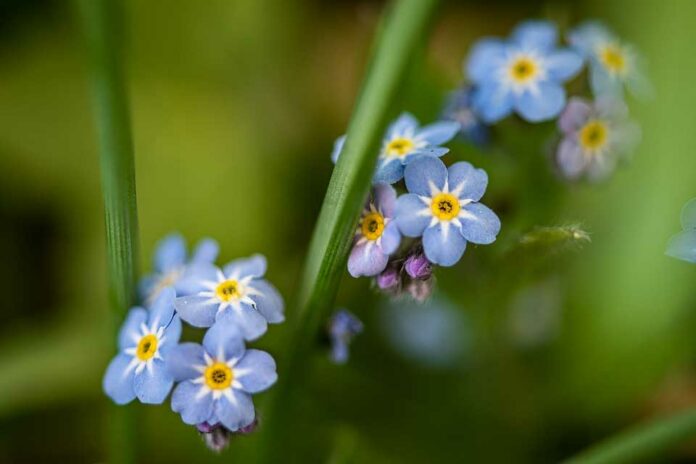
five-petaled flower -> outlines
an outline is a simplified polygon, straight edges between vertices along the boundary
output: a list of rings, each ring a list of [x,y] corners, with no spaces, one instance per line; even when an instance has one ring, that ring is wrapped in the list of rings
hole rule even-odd
[[[256,350],[246,350],[242,336],[233,324],[225,323],[218,323],[208,330],[204,337],[202,346],[195,343],[183,343],[174,347],[167,363],[169,370],[178,384],[174,390],[171,402],[172,410],[181,414],[182,419],[186,424],[195,425],[203,423],[214,424],[221,423],[224,427],[233,432],[248,426],[254,422],[255,412],[251,395],[262,391],[274,384],[277,378],[275,361],[268,353]]]
[[[142,278],[139,285],[139,291],[141,299],[148,303],[152,303],[162,289],[169,287],[174,287],[179,297],[187,294],[187,289],[182,285],[187,267],[187,257],[186,242],[180,234],[173,233],[160,240],[157,245],[154,256],[154,272]],[[212,264],[218,255],[219,247],[216,241],[211,239],[203,239],[196,246],[188,262],[192,265],[201,264]]]
[[[402,179],[404,174],[404,168],[415,157],[423,155],[438,157],[445,155],[449,150],[441,145],[451,140],[460,129],[460,124],[453,121],[440,121],[421,128],[414,116],[409,113],[402,113],[397,120],[390,125],[385,136],[377,164],[377,168],[373,178],[373,184],[382,183],[393,184]],[[331,157],[334,163],[336,163],[343,148],[345,136],[337,138]]]
[[[185,279],[185,284],[192,294],[175,299],[175,307],[182,320],[196,327],[210,327],[217,321],[230,321],[239,328],[245,339],[253,340],[265,333],[268,323],[281,323],[284,319],[284,304],[281,296],[273,286],[263,279],[267,266],[266,258],[261,255],[255,255],[248,258],[232,261],[221,270],[215,266],[202,264],[191,267],[191,275]]]
[[[483,39],[475,45],[467,61],[466,70],[475,87],[472,99],[473,106],[485,122],[492,123],[502,119],[514,111],[527,121],[534,122],[548,120],[558,115],[565,104],[566,94],[562,84],[578,73],[583,65],[583,58],[573,50],[556,48],[557,30],[552,23],[544,21],[528,21],[518,26],[513,32],[511,39],[507,41],[496,39]]]
[[[396,221],[403,235],[411,237],[422,237],[424,252],[430,262],[443,266],[452,266],[460,259],[464,252],[467,241],[479,244],[490,244],[495,240],[501,226],[500,221],[495,213],[479,202],[486,189],[488,180],[486,172],[475,168],[467,162],[458,162],[447,168],[440,159],[431,157],[420,157],[407,166],[405,172],[406,187],[410,193],[400,196],[397,201],[396,212]]]
[[[568,40],[572,47],[582,54],[588,59],[590,71],[590,85],[595,95],[608,95],[616,97],[621,97],[625,86],[631,93],[641,96],[648,96],[652,91],[649,84],[642,71],[641,58],[634,48],[630,45],[623,43],[601,23],[591,21],[582,24],[568,33]]]
[[[137,397],[142,403],[159,404],[163,402],[173,386],[173,379],[166,367],[165,363],[181,334],[181,323],[178,316],[174,315],[174,303],[175,293],[172,288],[164,288],[149,310],[138,307],[131,309],[120,331],[118,338],[118,346],[120,353],[110,362],[103,379],[103,389],[110,398],[118,404],[125,404]]]
[[[348,270],[353,277],[377,275],[386,268],[389,257],[399,246],[401,235],[393,218],[396,200],[396,193],[393,187],[387,184],[378,184],[374,188],[372,197],[362,214],[356,233],[354,246],[348,260]]]
[[[563,135],[556,154],[557,163],[563,175],[573,179],[585,174],[592,180],[598,180],[605,177],[612,171],[620,157],[630,152],[638,142],[640,131],[637,125],[629,120],[626,105],[620,100],[604,97],[597,100],[593,103],[583,99],[573,97],[558,120],[558,125]]]

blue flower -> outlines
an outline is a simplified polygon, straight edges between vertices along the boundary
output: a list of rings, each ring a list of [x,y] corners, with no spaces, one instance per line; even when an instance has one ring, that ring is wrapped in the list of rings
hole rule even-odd
[[[651,86],[642,72],[642,59],[636,51],[633,46],[623,43],[601,23],[591,21],[582,24],[568,33],[568,40],[572,47],[588,59],[590,70],[590,84],[595,95],[607,95],[617,97],[622,96],[624,86],[632,93],[639,96],[649,96],[652,92]]]
[[[374,187],[372,198],[363,212],[356,232],[355,243],[348,260],[348,270],[353,277],[377,275],[386,268],[389,256],[398,248],[401,237],[397,226],[393,219],[396,200],[396,193],[393,187],[387,184],[379,184]]]
[[[181,284],[186,270],[187,260],[186,242],[180,234],[173,233],[168,235],[159,241],[156,247],[153,266],[154,272],[142,278],[139,285],[140,298],[148,304],[152,303],[162,289],[170,286],[175,288],[177,295],[182,296],[187,293],[187,289]],[[216,241],[211,239],[203,239],[197,245],[187,264],[198,264],[202,263],[213,264],[219,252],[219,247]]]
[[[439,157],[445,155],[449,150],[441,145],[451,140],[460,129],[460,125],[451,121],[442,121],[420,128],[418,122],[412,114],[406,112],[401,114],[397,120],[390,125],[383,140],[383,145],[378,159],[376,171],[373,178],[373,184],[381,183],[394,184],[403,178],[404,168],[411,160],[420,155]],[[345,139],[345,135],[336,140],[331,158],[336,163],[342,150]]]
[[[688,201],[681,210],[681,224],[683,231],[670,238],[667,246],[666,253],[669,256],[692,263],[696,263],[696,198]]]
[[[556,48],[557,30],[552,23],[544,21],[529,21],[521,24],[514,30],[510,40],[483,39],[475,45],[468,59],[466,70],[475,87],[475,91],[472,97],[473,106],[485,122],[492,123],[500,120],[509,115],[514,111],[527,121],[534,122],[548,120],[557,116],[565,105],[566,94],[562,84],[570,79],[580,71],[583,63],[582,57],[573,50]]]
[[[495,241],[501,225],[498,216],[487,207],[478,202],[486,190],[488,179],[485,171],[475,168],[467,162],[458,162],[447,168],[441,160],[433,157],[422,157],[415,160],[406,167],[405,174],[406,187],[410,193],[400,196],[397,201],[396,212],[396,221],[403,235],[410,237],[422,237],[424,252],[430,262],[443,266],[452,266],[460,259],[464,252],[467,241],[479,244],[489,244]]]
[[[328,330],[331,343],[331,360],[337,364],[343,364],[347,362],[349,357],[349,345],[355,335],[362,333],[363,329],[363,324],[358,318],[348,311],[344,309],[340,309],[334,313],[329,322]]]
[[[266,272],[267,264],[265,257],[261,255],[255,255],[248,258],[232,261],[221,269],[209,264],[201,264],[191,267],[190,274],[183,284],[191,291],[190,295],[175,299],[175,307],[182,320],[196,327],[210,327],[217,321],[232,321],[241,331],[246,340],[253,340],[265,333],[268,323],[281,323],[284,319],[284,304],[282,298],[276,289],[262,278]]]
[[[175,293],[172,288],[163,289],[149,310],[137,307],[131,309],[120,331],[118,338],[118,348],[120,352],[110,363],[103,379],[103,390],[116,404],[125,404],[137,397],[142,403],[159,404],[163,402],[173,385],[173,379],[166,367],[165,363],[181,334],[181,322],[174,312],[174,304]]]
[[[266,352],[255,350],[246,350],[241,333],[233,326],[226,322],[215,325],[205,333],[202,346],[195,343],[184,343],[174,347],[167,361],[167,367],[178,384],[174,390],[171,403],[172,410],[181,414],[182,419],[186,424],[195,425],[203,423],[214,424],[221,424],[230,431],[235,432],[252,424],[256,417],[251,395],[269,388],[277,380],[276,365],[272,357]]]
[[[482,122],[474,110],[472,104],[472,96],[474,92],[474,88],[469,85],[449,94],[443,113],[443,119],[455,121],[460,125],[459,133],[461,138],[478,146],[485,146],[489,140],[489,127]]]

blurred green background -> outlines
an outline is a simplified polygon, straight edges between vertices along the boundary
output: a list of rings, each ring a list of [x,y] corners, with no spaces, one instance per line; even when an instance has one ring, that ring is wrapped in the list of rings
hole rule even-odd
[[[683,0],[529,2],[492,1],[444,2],[431,39],[419,52],[393,113],[409,110],[425,123],[437,118],[445,94],[462,82],[461,64],[473,40],[483,35],[506,35],[516,22],[532,16],[553,19],[565,29],[587,18],[600,18],[645,52],[656,98],[631,105],[643,128],[643,141],[631,164],[601,185],[566,185],[555,178],[544,151],[554,124],[532,126],[510,119],[495,129],[495,146],[482,152],[464,143],[453,143],[449,161],[465,159],[488,170],[491,185],[484,201],[501,215],[504,230],[494,246],[470,248],[458,267],[438,273],[437,297],[429,305],[393,304],[370,290],[368,280],[344,279],[337,303],[359,315],[367,325],[345,367],[331,365],[318,341],[312,374],[295,408],[300,412],[277,446],[287,451],[282,462],[555,462],[636,421],[696,404],[695,267],[663,256],[666,239],[679,230],[679,209],[696,191],[696,53],[696,2]],[[142,270],[148,270],[155,241],[169,231],[180,230],[192,242],[206,235],[220,240],[223,261],[261,251],[270,259],[269,278],[285,295],[290,319],[303,258],[332,168],[329,156],[334,138],[345,131],[383,3],[374,1],[261,0],[193,2],[126,0],[126,53],[135,145]],[[83,39],[73,3],[56,0],[2,0],[0,8],[0,462],[105,462],[109,404],[100,387],[102,373],[113,352],[107,296],[103,210]],[[158,407],[135,405],[140,462],[254,462],[258,436],[238,438],[218,457],[165,405]],[[578,224],[591,235],[591,244],[555,252],[514,250],[520,236],[536,226]],[[285,325],[275,326],[255,346],[280,354]],[[696,461],[696,445],[673,451],[671,462]],[[257,396],[262,428],[264,395]]]

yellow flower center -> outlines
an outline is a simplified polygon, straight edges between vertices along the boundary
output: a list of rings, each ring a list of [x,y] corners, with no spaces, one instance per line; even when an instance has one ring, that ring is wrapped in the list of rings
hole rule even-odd
[[[362,235],[369,240],[373,241],[378,239],[382,235],[385,225],[383,216],[377,212],[372,212],[363,217],[361,221],[361,227]]]
[[[524,56],[513,61],[509,69],[510,76],[516,83],[526,83],[535,77],[538,73],[538,65],[531,59]]]
[[[232,382],[234,378],[232,370],[228,365],[222,362],[216,362],[207,367],[204,373],[204,376],[206,384],[210,389],[217,390],[222,390],[228,388]]]
[[[450,220],[456,217],[459,213],[461,208],[459,201],[455,196],[448,193],[439,193],[432,199],[431,210],[435,217],[444,220]]]
[[[153,334],[149,334],[142,337],[140,340],[136,349],[136,354],[139,359],[143,361],[147,361],[154,356],[157,350],[158,345],[158,341],[157,337]]]
[[[579,140],[581,145],[584,149],[594,151],[600,149],[606,144],[608,136],[608,130],[606,125],[603,121],[597,120],[590,120],[582,127],[579,133]]]
[[[232,279],[221,282],[217,287],[216,290],[216,295],[221,301],[228,302],[232,300],[237,299],[241,297],[241,291],[239,283],[235,280]]]
[[[600,50],[599,55],[600,60],[606,69],[613,74],[622,74],[626,71],[627,65],[625,54],[619,46],[615,45],[606,45]]]
[[[387,143],[386,149],[386,154],[393,156],[404,156],[411,152],[414,148],[414,144],[412,140],[407,138],[396,138]]]

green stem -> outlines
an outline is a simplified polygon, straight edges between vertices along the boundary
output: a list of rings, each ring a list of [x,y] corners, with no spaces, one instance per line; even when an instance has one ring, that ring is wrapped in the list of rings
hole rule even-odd
[[[654,421],[639,425],[610,438],[567,460],[566,464],[604,464],[633,463],[640,462],[655,458],[696,435],[696,408],[692,408],[685,411]]]
[[[112,327],[115,334],[129,306],[134,302],[137,258],[137,217],[133,147],[124,75],[120,65],[119,44],[118,39],[121,35],[122,17],[121,2],[114,0],[81,0],[79,4],[82,15],[91,61],[91,75],[95,117],[99,138],[101,178],[105,210],[110,302],[113,310]],[[134,462],[135,451],[133,441],[135,421],[131,409],[112,407],[109,422],[110,463]]]
[[[424,36],[438,0],[398,0],[392,5],[382,26],[365,80],[348,128],[346,142],[329,184],[311,242],[300,293],[298,309],[285,356],[280,364],[280,380],[273,392],[269,409],[264,419],[262,453],[278,450],[277,439],[280,433],[292,429],[288,426],[290,386],[295,390],[302,380],[308,364],[308,356],[320,325],[325,319],[334,299],[344,269],[353,234],[370,185],[382,137],[388,122],[389,113],[405,75],[411,58]]]

